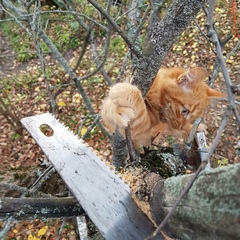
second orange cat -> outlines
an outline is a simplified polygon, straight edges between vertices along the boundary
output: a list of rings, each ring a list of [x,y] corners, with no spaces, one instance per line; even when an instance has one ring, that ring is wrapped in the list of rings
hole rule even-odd
[[[158,138],[162,136],[166,131],[170,134],[185,137],[188,135],[192,128],[192,124],[197,118],[202,116],[210,98],[218,98],[225,97],[226,95],[209,87],[202,81],[206,78],[207,72],[202,68],[195,68],[188,70],[181,68],[172,68],[168,69],[160,69],[144,101],[139,89],[135,86],[129,83],[118,83],[110,89],[109,96],[104,100],[101,113],[102,119],[112,134],[117,127],[122,136],[125,136],[125,128],[130,124],[132,140],[136,147],[143,146],[150,146],[153,140],[156,142]]]

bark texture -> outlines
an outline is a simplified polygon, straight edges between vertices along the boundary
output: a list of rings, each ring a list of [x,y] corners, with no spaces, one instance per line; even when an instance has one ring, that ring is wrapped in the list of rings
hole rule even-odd
[[[83,215],[84,211],[75,198],[71,197],[66,197],[64,198],[0,198],[0,219],[5,219],[11,216],[15,219],[21,220],[24,219],[31,219],[52,218],[56,218],[70,216],[68,217]]]
[[[145,46],[143,57],[139,59],[139,62],[133,80],[133,84],[137,86],[141,89],[144,97],[150,88],[155,77],[164,59],[173,45],[181,34],[196,16],[197,14],[204,5],[206,1],[204,0],[183,0],[176,0],[171,6],[162,21],[154,23],[151,31],[149,39]]]
[[[178,239],[190,240],[194,239],[215,240],[225,240],[240,239],[240,164],[217,168],[208,172],[203,172],[194,183],[188,194],[184,197],[173,216],[169,220],[166,230]],[[151,208],[154,219],[159,224],[167,214],[185,186],[191,179],[193,175],[186,175],[182,176],[174,177],[164,180],[159,180],[152,191]]]

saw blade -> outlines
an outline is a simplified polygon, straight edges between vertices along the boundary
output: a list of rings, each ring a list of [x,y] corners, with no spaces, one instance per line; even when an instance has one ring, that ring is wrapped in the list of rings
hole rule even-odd
[[[111,170],[99,156],[88,146],[80,139],[79,139],[52,115],[48,113],[24,118],[21,121],[41,148],[85,211],[90,218],[99,230],[104,238],[108,240],[143,240],[154,231],[154,225],[149,219],[137,206],[131,196],[131,191],[129,187],[115,172]],[[41,130],[41,125],[48,125],[53,131],[53,136],[45,136]],[[163,239],[161,235],[155,239]]]

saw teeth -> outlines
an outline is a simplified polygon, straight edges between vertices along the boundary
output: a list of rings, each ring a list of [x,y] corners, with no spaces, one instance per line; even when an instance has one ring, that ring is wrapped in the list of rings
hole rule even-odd
[[[118,176],[123,182],[129,186],[129,184],[120,174],[110,162],[105,161],[102,155],[100,155],[100,153],[96,151],[86,142],[77,135],[73,133],[73,132],[69,127],[65,126],[64,122],[63,122],[56,117],[56,116],[51,113],[45,113],[45,115],[48,115],[49,117],[54,119],[55,122],[56,120],[58,124],[60,124],[66,129],[71,132],[72,135],[79,141],[92,151],[101,161],[103,161],[107,168],[108,167],[112,172],[113,170],[114,174]],[[46,122],[46,124],[48,124],[51,128],[51,125]],[[39,115],[43,115],[43,114],[39,114]],[[27,116],[26,118],[28,118]],[[31,118],[30,116],[29,118]]]
[[[115,167],[114,166],[110,164],[109,167],[113,172],[114,170],[116,174]]]

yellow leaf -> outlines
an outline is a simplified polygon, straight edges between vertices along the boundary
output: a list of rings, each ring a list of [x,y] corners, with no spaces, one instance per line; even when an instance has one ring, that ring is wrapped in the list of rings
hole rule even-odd
[[[33,224],[29,225],[28,229],[32,229],[33,228]]]
[[[82,136],[86,133],[87,129],[86,127],[82,127],[81,132],[81,136]]]
[[[27,239],[29,240],[33,240],[33,235],[31,234],[29,234]]]
[[[66,105],[64,101],[60,101],[56,103],[58,104],[57,105],[60,107],[65,107]]]
[[[19,230],[15,229],[14,228],[13,233],[17,234],[15,233],[18,233],[18,231]]]
[[[218,164],[218,165],[223,166],[224,165],[228,165],[228,159],[225,158],[217,160]]]
[[[38,232],[38,236],[41,236],[45,234],[48,228],[48,226],[44,226],[46,227],[40,229]]]

